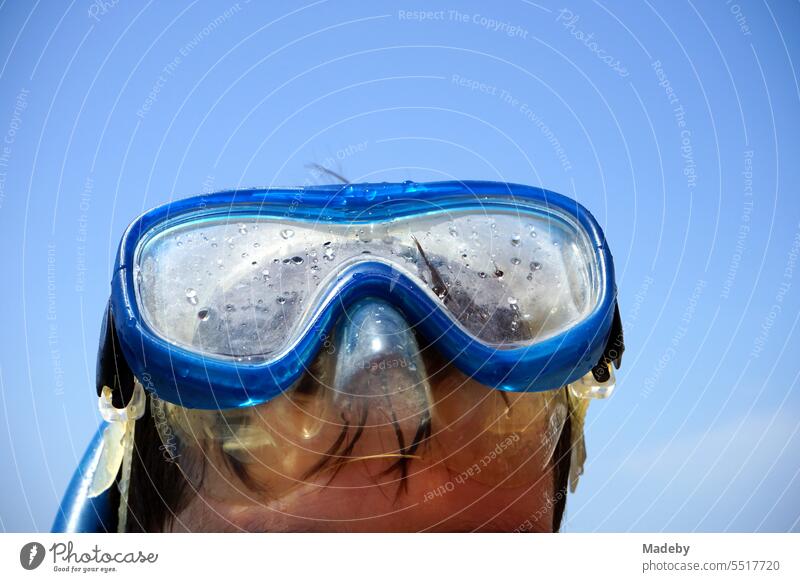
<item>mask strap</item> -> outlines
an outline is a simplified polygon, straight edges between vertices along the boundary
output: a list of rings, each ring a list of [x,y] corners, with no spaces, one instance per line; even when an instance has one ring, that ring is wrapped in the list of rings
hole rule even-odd
[[[125,533],[127,518],[128,498],[136,420],[143,416],[146,402],[144,390],[140,382],[136,378],[133,393],[126,406],[119,408],[114,406],[111,387],[104,386],[98,399],[98,406],[102,417],[108,424],[104,430],[101,456],[90,486],[88,496],[93,499],[109,489],[122,469],[119,480],[120,502],[118,513],[118,533]]]
[[[625,349],[623,329],[618,304],[615,304],[615,309],[611,328],[605,349],[597,364],[591,370],[595,380],[600,383],[608,382],[611,375],[610,364],[613,364],[618,370],[621,366],[622,356]]]
[[[102,396],[103,388],[108,387],[111,391],[111,401],[116,408],[124,408],[131,398],[134,390],[135,377],[124,356],[119,338],[116,331],[115,322],[110,303],[109,302],[101,329],[100,338],[101,338],[96,370],[96,388],[98,396]]]

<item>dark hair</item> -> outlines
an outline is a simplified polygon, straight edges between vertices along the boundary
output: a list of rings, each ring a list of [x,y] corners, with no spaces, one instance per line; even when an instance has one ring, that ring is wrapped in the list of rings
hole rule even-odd
[[[554,494],[553,519],[553,531],[558,532],[560,530],[566,506],[566,501],[569,484],[569,479],[571,467],[572,447],[572,410],[570,409],[554,452],[552,464],[553,470]],[[569,390],[565,386],[564,390]]]
[[[171,529],[175,515],[190,501],[187,491],[189,484],[175,461],[167,458],[164,453],[151,409],[152,400],[148,397],[145,413],[136,423],[128,502],[127,532],[162,532]]]

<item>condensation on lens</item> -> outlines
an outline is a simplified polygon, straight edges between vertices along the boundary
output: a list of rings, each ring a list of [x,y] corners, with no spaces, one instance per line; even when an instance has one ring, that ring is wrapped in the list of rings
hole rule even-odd
[[[447,310],[462,329],[480,340],[502,348],[523,345],[557,334],[586,316],[596,301],[598,283],[588,239],[567,223],[537,217],[534,212],[496,211],[484,207],[475,211],[439,211],[411,218],[394,218],[370,225],[318,224],[267,218],[208,219],[164,229],[141,243],[136,256],[136,298],[149,327],[167,340],[218,356],[266,358],[291,346],[324,296],[346,269],[365,261],[380,261],[427,292],[433,301]]]

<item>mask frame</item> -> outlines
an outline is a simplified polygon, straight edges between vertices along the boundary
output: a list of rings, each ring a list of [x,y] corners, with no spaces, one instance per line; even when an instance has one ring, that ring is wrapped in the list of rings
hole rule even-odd
[[[396,306],[423,337],[436,338],[433,345],[463,373],[488,386],[507,391],[543,391],[566,385],[596,369],[600,375],[609,362],[621,358],[621,329],[617,307],[613,261],[601,229],[591,213],[574,200],[550,191],[517,184],[472,181],[460,182],[331,185],[296,189],[258,189],[229,191],[174,201],[144,213],[125,230],[117,255],[98,369],[98,386],[107,385],[113,388],[115,406],[127,402],[132,376],[140,378],[148,391],[156,390],[160,399],[188,408],[221,409],[261,404],[296,383],[347,306],[365,297],[378,297]],[[134,265],[140,241],[165,228],[214,216],[228,216],[233,222],[239,214],[343,223],[364,217],[370,209],[390,209],[391,217],[422,215],[432,205],[454,211],[500,199],[509,205],[536,205],[552,215],[573,222],[590,241],[598,278],[596,304],[586,317],[567,330],[527,346],[504,349],[485,344],[454,324],[443,305],[435,303],[415,282],[385,263],[363,261],[344,270],[301,336],[276,360],[253,363],[217,358],[170,343],[150,329],[141,312],[135,295]]]

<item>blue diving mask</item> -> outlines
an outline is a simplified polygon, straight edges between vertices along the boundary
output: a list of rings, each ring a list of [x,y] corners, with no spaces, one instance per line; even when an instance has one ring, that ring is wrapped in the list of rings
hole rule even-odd
[[[112,282],[111,319],[127,364],[137,378],[149,377],[163,399],[189,408],[222,409],[263,403],[295,384],[330,337],[334,325],[350,306],[366,297],[380,298],[400,311],[418,335],[468,376],[485,385],[508,391],[542,391],[572,383],[598,367],[601,379],[609,362],[604,358],[617,311],[612,258],[596,220],[578,203],[554,193],[525,186],[483,182],[376,184],[318,187],[295,190],[253,190],[228,192],[177,201],[148,212],[133,223],[123,235]]]

